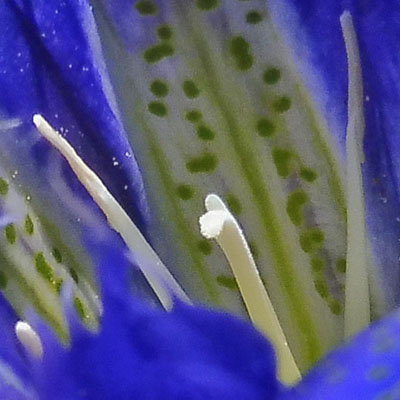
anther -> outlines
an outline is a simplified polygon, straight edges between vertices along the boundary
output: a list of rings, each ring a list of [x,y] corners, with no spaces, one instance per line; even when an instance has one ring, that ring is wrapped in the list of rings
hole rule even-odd
[[[208,239],[215,239],[222,249],[231,267],[250,317],[256,327],[266,334],[275,347],[278,356],[281,380],[285,383],[292,384],[300,379],[300,374],[282,329],[267,292],[263,284],[246,240],[238,223],[220,198],[216,194],[211,194],[206,197],[205,204],[207,212],[199,219],[201,234]]]
[[[187,303],[191,303],[182,289],[151,247],[138,229],[121,206],[109,191],[94,171],[89,168],[76,152],[74,148],[56,131],[50,125],[41,115],[37,114],[33,116],[33,121],[38,130],[54,147],[60,151],[67,161],[79,180],[84,186],[96,203],[104,213],[110,226],[119,233],[129,248],[132,252],[139,267],[163,306],[168,310],[172,308],[173,296]]]
[[[15,333],[18,339],[23,346],[27,352],[36,358],[41,360],[43,357],[43,346],[40,338],[38,335],[28,323],[24,321],[18,321],[15,325]]]

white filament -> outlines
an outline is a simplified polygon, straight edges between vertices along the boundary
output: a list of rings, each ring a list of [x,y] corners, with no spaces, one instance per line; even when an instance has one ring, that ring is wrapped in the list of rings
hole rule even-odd
[[[280,324],[266,290],[263,284],[248,245],[238,223],[222,201],[216,194],[209,194],[205,200],[206,212],[199,220],[201,233],[206,239],[215,239],[227,257],[250,317],[256,327],[266,334],[273,344],[278,356],[280,379],[287,384],[292,384],[300,379],[300,374]]]
[[[363,150],[363,138],[365,126],[363,108],[363,93],[362,74],[358,44],[351,14],[347,11],[342,14],[340,20],[346,49],[348,65],[348,119],[346,137],[347,168],[347,263],[345,293],[345,302],[344,321],[345,337],[349,337],[367,327],[370,322],[370,301],[368,277],[368,251],[365,221],[365,208],[361,165],[364,161]]]
[[[15,333],[18,339],[28,353],[29,353],[36,358],[41,359],[43,358],[43,346],[40,338],[38,335],[28,323],[23,321],[18,321],[15,325]]]
[[[124,210],[105,186],[98,176],[89,168],[79,156],[71,145],[56,131],[51,126],[42,116],[37,114],[33,116],[33,121],[39,131],[55,148],[59,150],[66,159],[74,172],[96,203],[104,213],[110,226],[119,233],[133,254],[145,277],[162,304],[167,310],[171,309],[173,301],[172,295],[190,304],[188,297],[162,262]]]

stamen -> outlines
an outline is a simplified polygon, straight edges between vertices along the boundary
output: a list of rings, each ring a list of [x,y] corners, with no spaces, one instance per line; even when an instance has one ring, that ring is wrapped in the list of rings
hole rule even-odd
[[[364,161],[363,150],[363,138],[365,126],[363,110],[363,94],[362,75],[358,43],[351,14],[347,11],[342,14],[340,20],[346,49],[348,65],[348,119],[346,135],[347,167],[347,266],[346,273],[344,327],[346,338],[366,328],[370,322],[370,302],[368,278],[368,249],[366,237],[365,216],[365,208],[361,165]]]
[[[172,308],[173,298],[175,297],[189,304],[190,301],[185,293],[148,243],[139,230],[129,217],[125,211],[105,186],[98,176],[89,168],[79,156],[71,145],[56,131],[51,126],[41,115],[36,114],[33,118],[33,121],[39,131],[53,146],[59,150],[66,159],[77,177],[87,190],[93,199],[103,212],[107,219],[110,226],[119,233],[133,254],[145,277],[159,299],[164,308],[168,310]]]
[[[28,353],[29,353],[36,358],[41,359],[43,358],[43,346],[40,338],[38,335],[28,323],[23,321],[18,321],[15,325],[15,332],[18,339]]]
[[[300,379],[300,374],[282,329],[267,292],[263,284],[246,240],[238,223],[220,198],[216,194],[211,194],[206,197],[205,204],[207,211],[199,220],[201,233],[206,239],[215,239],[222,249],[229,262],[250,317],[256,327],[266,334],[273,344],[278,354],[280,377],[284,383],[292,384]]]

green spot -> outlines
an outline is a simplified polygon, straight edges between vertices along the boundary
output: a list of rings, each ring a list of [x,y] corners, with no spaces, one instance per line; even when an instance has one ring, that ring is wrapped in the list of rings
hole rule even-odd
[[[288,177],[291,171],[290,166],[290,162],[293,155],[290,151],[285,149],[279,148],[274,148],[272,153],[273,157],[273,161],[277,170],[278,175],[284,178]]]
[[[198,97],[200,93],[200,91],[195,83],[191,80],[185,80],[183,83],[182,87],[185,94],[188,98],[192,99]]]
[[[188,111],[185,115],[186,120],[193,123],[200,121],[202,117],[202,113],[200,111],[193,109],[195,110],[192,110]]]
[[[257,121],[256,127],[258,134],[262,137],[269,137],[273,135],[275,131],[275,126],[269,119],[265,118],[262,118]]]
[[[55,282],[54,280],[53,285],[55,289],[58,294],[62,291],[61,290],[63,283],[64,282],[62,278],[57,278],[59,279],[55,279]]]
[[[246,16],[246,22],[250,24],[256,24],[260,23],[263,19],[263,18],[262,14],[258,11],[254,10],[250,11],[249,11]]]
[[[8,283],[8,279],[6,275],[3,271],[0,270],[0,290],[2,290],[6,289]]]
[[[311,238],[314,243],[323,245],[322,244],[325,239],[325,234],[319,229],[312,229],[309,233]]]
[[[24,228],[25,230],[28,235],[33,235],[34,231],[34,225],[32,220],[29,214],[27,214],[24,223]]]
[[[234,290],[238,288],[235,278],[223,275],[219,275],[216,279],[219,285],[229,289]]]
[[[52,254],[55,259],[57,263],[62,263],[62,255],[59,249],[55,247],[52,250]]]
[[[323,271],[325,265],[325,261],[322,258],[318,257],[314,257],[311,259],[311,263],[312,271],[315,273],[319,273]]]
[[[306,181],[311,183],[311,182],[315,181],[315,180],[318,176],[317,172],[310,168],[304,168],[304,167],[300,169],[300,173],[299,174],[302,179]]]
[[[35,265],[36,269],[43,278],[47,280],[50,284],[54,285],[55,284],[54,271],[47,261],[43,253],[44,252],[40,252],[35,255]]]
[[[172,38],[173,34],[173,32],[170,26],[168,25],[162,25],[157,28],[157,33],[160,39],[163,40],[168,40]]]
[[[289,110],[291,106],[291,99],[287,96],[282,96],[273,102],[272,106],[275,111],[279,113],[283,113]]]
[[[300,237],[300,244],[303,250],[307,253],[312,252],[313,248],[313,244],[308,233],[303,233]]]
[[[196,0],[196,4],[197,8],[203,11],[209,11],[216,8],[218,6],[219,2],[218,0]]]
[[[327,298],[329,295],[329,290],[327,285],[324,280],[320,279],[316,279],[314,282],[315,289],[322,298]]]
[[[212,252],[213,248],[212,243],[208,240],[205,239],[198,241],[197,246],[200,251],[205,255],[210,255]]]
[[[176,191],[177,195],[183,200],[189,200],[193,198],[195,192],[192,186],[184,184],[180,184],[182,185],[177,186]]]
[[[341,258],[336,261],[336,267],[337,271],[341,273],[345,273],[346,271],[346,259],[342,258]]]
[[[158,97],[164,97],[168,95],[169,91],[168,85],[165,82],[161,80],[155,80],[151,83],[150,88],[150,89],[153,94]]]
[[[300,244],[304,252],[309,253],[310,253],[319,249],[323,246],[323,244],[325,237],[324,233],[320,230],[316,228],[315,228],[302,233],[300,236]]]
[[[342,307],[340,303],[336,300],[331,300],[329,303],[329,307],[331,311],[334,315],[341,315],[342,313]]]
[[[298,190],[291,193],[288,198],[286,209],[289,216],[293,224],[297,226],[301,225],[304,221],[303,207],[307,203],[308,199],[308,195],[302,190]]]
[[[8,224],[5,228],[5,236],[7,240],[10,244],[14,244],[16,242],[17,236],[16,229],[14,225],[15,224]]]
[[[83,321],[87,319],[88,317],[85,307],[82,301],[79,297],[76,296],[74,299],[74,306],[76,311],[78,315]]]
[[[242,206],[239,200],[235,195],[231,194],[227,194],[225,199],[228,206],[232,213],[236,215],[240,215],[242,211]]]
[[[75,269],[74,268],[70,268],[69,271],[72,278],[76,283],[79,283],[79,277]]]
[[[7,195],[9,189],[9,185],[7,181],[5,179],[1,178],[0,178],[0,195],[5,196],[3,195]]]
[[[209,127],[202,125],[200,125],[197,129],[197,135],[201,140],[210,141],[208,140],[213,140],[215,137],[215,133]]]
[[[237,67],[240,71],[245,71],[251,68],[254,62],[253,56],[250,52],[250,46],[248,42],[241,36],[237,36],[232,39],[230,45],[230,52],[234,59]]]
[[[209,153],[206,153],[202,155],[201,156],[192,158],[191,160],[186,163],[186,168],[192,173],[208,172],[212,172],[217,167],[218,161],[217,157],[213,154]]]
[[[149,63],[155,63],[163,59],[164,58],[171,56],[174,54],[174,49],[170,44],[166,43],[162,43],[162,44],[155,45],[145,50],[144,55],[143,55],[145,60]]]
[[[158,10],[157,6],[153,1],[149,0],[141,0],[137,2],[135,6],[139,13],[143,15],[153,15],[157,14]]]
[[[267,69],[266,69],[263,75],[263,79],[266,84],[276,84],[281,78],[281,70],[275,67],[271,67]]]
[[[157,101],[153,101],[148,104],[148,110],[153,114],[159,117],[164,117],[167,115],[168,111],[166,106],[163,102]]]

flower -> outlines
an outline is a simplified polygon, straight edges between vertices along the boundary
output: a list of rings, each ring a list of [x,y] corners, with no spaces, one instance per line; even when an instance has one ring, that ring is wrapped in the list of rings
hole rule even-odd
[[[286,398],[396,396],[397,346],[382,346],[398,331],[396,313],[358,337],[321,364],[293,389],[282,388],[275,378],[275,363],[270,344],[249,326],[225,314],[187,305],[190,300],[220,306],[236,314],[249,315],[256,326],[267,334],[276,346],[281,377],[292,381],[299,371],[306,372],[327,352],[360,329],[398,304],[398,216],[396,138],[391,133],[396,127],[396,55],[397,7],[391,0],[382,5],[326,3],[323,8],[310,2],[275,2],[204,0],[166,2],[147,0],[108,2],[102,0],[62,2],[9,0],[0,6],[1,21],[0,56],[1,170],[0,189],[3,231],[0,286],[19,318],[2,297],[0,317],[4,319],[5,328],[0,367],[5,398],[161,398]],[[33,114],[36,127],[66,157],[71,167],[40,137],[32,122]],[[358,373],[351,380],[337,365],[345,361]],[[385,349],[369,352],[359,359],[361,350],[376,345]],[[149,307],[156,306],[174,307],[168,314]],[[215,238],[227,258],[208,239]],[[314,37],[329,32],[325,41]],[[385,37],[384,46],[375,37]]]

